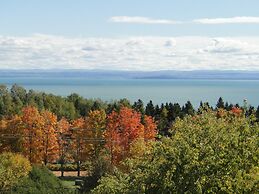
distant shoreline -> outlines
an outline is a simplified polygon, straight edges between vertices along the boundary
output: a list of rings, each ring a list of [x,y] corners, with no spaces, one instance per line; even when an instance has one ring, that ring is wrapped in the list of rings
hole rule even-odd
[[[170,70],[166,71],[129,71],[107,70],[91,70],[69,69],[52,69],[44,70],[40,69],[22,70],[12,70],[0,69],[0,77],[5,78],[17,77],[21,78],[25,77],[26,78],[30,77],[30,78],[34,77],[41,78],[74,78],[78,77],[78,78],[101,79],[166,79],[196,79],[219,80],[259,80],[259,71],[242,71],[232,70],[234,71],[229,70],[225,71],[213,70],[204,70],[182,71],[174,71]]]

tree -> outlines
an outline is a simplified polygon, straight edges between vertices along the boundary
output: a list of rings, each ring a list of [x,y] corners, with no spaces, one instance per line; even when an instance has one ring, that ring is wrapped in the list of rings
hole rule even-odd
[[[61,164],[61,177],[65,176],[64,175],[64,169],[63,167],[66,160],[69,159],[69,154],[68,156],[69,150],[68,150],[71,142],[70,137],[71,139],[70,124],[65,118],[62,118],[57,124],[57,128],[58,140],[57,138],[58,145],[58,149],[59,161]]]
[[[3,190],[8,189],[12,186],[18,183],[20,180],[28,175],[31,169],[31,166],[28,160],[22,156],[18,154],[15,154],[6,152],[1,154],[0,155],[0,189]]]
[[[169,124],[168,119],[168,111],[165,106],[164,108],[163,106],[163,108],[160,113],[158,122],[158,126],[157,126],[160,133],[160,134],[167,135],[168,135]]]
[[[181,115],[181,105],[180,107],[179,103],[173,103],[175,104],[170,103],[169,105],[168,114],[168,119],[170,122],[175,121],[175,119]]]
[[[0,85],[0,118],[3,118],[5,116],[11,116],[13,113],[13,105],[12,98],[9,92],[8,93],[8,88],[4,85]]]
[[[0,151],[3,152],[3,151],[10,152],[16,152],[14,153],[21,152],[22,150],[22,142],[23,138],[21,128],[21,117],[16,115],[8,119],[4,119],[0,120],[0,133],[1,137],[0,142]]]
[[[258,106],[256,112],[256,116],[258,122],[259,120],[259,106]]]
[[[43,160],[45,165],[49,162],[54,162],[58,157],[58,142],[57,135],[58,135],[56,130],[57,128],[57,116],[52,113],[48,111],[43,111],[42,114],[44,124],[43,125],[42,137],[43,145]]]
[[[106,114],[104,110],[97,110],[93,111],[90,111],[88,115],[88,117],[86,117],[84,127],[85,130],[83,135],[84,137],[89,139],[89,141],[85,143],[84,151],[85,155],[89,157],[92,161],[96,160],[99,156],[104,144],[103,140],[104,136],[104,133],[103,135],[106,125]]]
[[[78,176],[80,176],[80,163],[85,160],[85,156],[83,152],[84,151],[85,143],[83,133],[84,135],[84,124],[85,122],[83,118],[79,118],[79,119],[74,120],[72,124],[72,131],[71,140],[72,138],[71,147],[71,154],[74,160],[77,164]]]
[[[194,115],[195,114],[195,110],[194,110],[193,106],[190,101],[187,101],[187,102],[183,108],[183,110],[182,110],[184,114],[190,115]]]
[[[141,122],[141,114],[131,109],[126,107],[122,107],[118,113],[114,111],[108,115],[106,131],[105,130],[106,147],[109,151],[111,155],[111,163],[116,164],[127,157],[130,149],[131,143],[135,140],[141,138],[146,139],[144,138],[150,136],[146,134],[154,134],[151,132],[155,131],[153,121],[148,117],[145,118],[145,127]],[[153,137],[153,135],[151,139],[155,137]]]
[[[224,110],[225,107],[224,102],[222,97],[221,96],[218,100],[217,104],[216,105],[217,108],[223,108]]]
[[[144,118],[144,139],[146,142],[149,141],[155,140],[155,138],[157,134],[157,125],[153,118],[150,116],[145,115]]]
[[[145,114],[144,105],[143,101],[140,99],[139,98],[137,102],[134,102],[133,107],[134,110],[141,113],[143,116]]]
[[[259,155],[258,150],[258,135],[259,127],[258,123],[253,124],[250,118],[246,118],[243,114],[238,116],[228,111],[224,117],[217,118],[217,112],[210,111],[196,116],[189,115],[181,119],[177,119],[171,130],[172,138],[164,138],[154,143],[152,149],[143,153],[143,157],[130,159],[124,163],[129,166],[127,171],[118,170],[112,175],[108,175],[101,178],[100,183],[93,191],[93,193],[257,193],[259,188],[258,179],[258,159]]]
[[[34,107],[29,106],[24,108],[23,108],[22,112],[20,130],[23,136],[23,154],[27,157],[28,157],[30,162],[33,163],[38,163],[42,161],[43,161],[43,151],[44,147],[42,141],[43,134],[44,120],[37,109]]]
[[[146,106],[145,113],[146,115],[154,117],[155,115],[155,109],[152,101],[150,100],[148,104]]]

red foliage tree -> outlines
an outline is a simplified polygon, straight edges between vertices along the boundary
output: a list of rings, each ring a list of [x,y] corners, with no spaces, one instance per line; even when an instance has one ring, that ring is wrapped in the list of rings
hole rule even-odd
[[[111,157],[111,162],[115,164],[127,157],[129,152],[131,143],[140,138],[147,139],[154,139],[156,132],[156,126],[152,118],[146,116],[144,126],[141,122],[141,114],[137,112],[130,108],[122,107],[119,112],[113,111],[109,116],[108,114],[107,127],[105,133],[106,144],[106,148],[110,151]]]

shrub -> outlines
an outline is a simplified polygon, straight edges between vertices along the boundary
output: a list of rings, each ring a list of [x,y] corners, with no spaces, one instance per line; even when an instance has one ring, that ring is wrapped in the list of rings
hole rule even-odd
[[[56,177],[45,167],[33,166],[32,170],[29,174],[29,177],[25,179],[17,185],[14,187],[13,192],[19,194],[66,194],[73,193],[73,190],[69,189],[65,189],[60,180]]]
[[[31,166],[28,160],[19,154],[9,153],[5,152],[7,153],[4,153],[0,154],[0,189],[7,189],[17,183],[21,178],[26,177],[31,169]]]

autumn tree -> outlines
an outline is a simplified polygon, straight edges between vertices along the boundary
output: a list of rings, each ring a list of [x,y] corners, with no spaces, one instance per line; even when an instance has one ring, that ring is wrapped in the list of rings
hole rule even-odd
[[[23,108],[22,112],[20,129],[23,135],[23,154],[27,157],[28,157],[30,162],[35,163],[41,162],[43,158],[43,151],[44,147],[42,141],[43,134],[44,120],[37,109],[35,107],[29,106],[24,108]]]
[[[49,162],[54,162],[58,157],[58,144],[57,135],[58,137],[57,130],[57,116],[54,114],[48,111],[43,111],[41,115],[42,115],[43,121],[44,122],[42,130],[42,134],[43,152],[43,160],[45,165]]]
[[[1,134],[0,141],[0,151],[16,152],[20,152],[22,151],[22,147],[23,133],[21,130],[21,117],[16,115],[15,116],[5,119],[0,120],[0,136]]]
[[[87,156],[92,159],[97,159],[103,146],[104,142],[103,143],[104,133],[103,135],[106,125],[106,114],[104,110],[96,110],[94,111],[90,111],[88,115],[85,119],[84,129],[84,133],[83,135],[85,139],[86,137],[88,141],[85,144],[84,151]]]
[[[83,118],[78,118],[72,122],[71,131],[72,129],[71,141],[72,139],[71,146],[71,152],[70,150],[71,155],[76,163],[77,163],[78,176],[80,176],[80,163],[85,160],[85,155],[83,154],[84,148],[84,143],[85,143],[83,134],[84,132],[84,124],[85,122]]]
[[[71,143],[71,138],[70,140],[71,134],[70,127],[70,123],[63,117],[62,119],[58,121],[57,126],[57,130],[58,138],[57,136],[58,150],[59,161],[61,164],[61,175],[63,178],[64,172],[64,171],[63,167],[66,160],[70,158],[68,152],[69,154],[69,147]]]
[[[148,139],[153,139],[156,133],[152,120],[148,119],[150,117],[146,117],[146,122],[145,127],[141,122],[141,114],[137,112],[132,109],[126,107],[122,107],[118,113],[114,111],[108,115],[107,122],[107,127],[105,133],[106,147],[109,151],[111,155],[111,162],[115,164],[127,157],[131,145],[136,139],[141,138],[145,139],[145,137],[150,138]],[[152,127],[149,126],[152,124]]]

